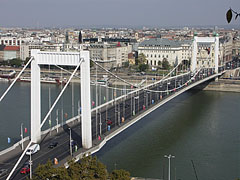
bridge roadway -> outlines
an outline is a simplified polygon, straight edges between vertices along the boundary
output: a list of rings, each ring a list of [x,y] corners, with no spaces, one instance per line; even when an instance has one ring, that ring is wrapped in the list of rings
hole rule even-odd
[[[96,124],[96,120],[95,113],[92,113],[92,123],[93,145],[95,146],[100,144],[104,138],[112,134],[117,134],[144,116],[176,96],[197,85],[205,81],[209,80],[218,76],[221,74],[214,74],[212,69],[204,72],[200,71],[196,76],[194,80],[190,82],[186,85],[185,83],[192,78],[190,73],[185,74],[176,78],[170,78],[158,84],[148,87],[148,90],[141,90],[131,95],[128,95],[123,102],[118,102],[116,101],[107,107],[103,107],[99,109],[99,113]],[[42,140],[40,144],[41,150],[37,153],[32,156],[33,164],[33,170],[41,163],[45,163],[48,159],[52,160],[56,157],[62,165],[70,156],[69,145],[69,129],[70,125],[65,124],[60,133],[55,136],[52,136]],[[81,136],[80,134],[81,130],[79,124],[71,125],[72,133],[72,139],[75,141],[79,148],[79,150],[73,154],[75,158],[79,154],[87,151],[81,147]],[[8,169],[9,173],[20,156],[21,151],[20,151],[12,157],[11,153],[4,155],[6,160],[1,162],[1,157],[0,160],[0,169]],[[21,180],[22,179],[26,179],[26,175],[21,175],[20,171],[25,162],[29,161],[29,157],[25,155],[25,156],[18,167],[11,179]],[[51,141],[56,141],[59,143],[57,147],[50,149],[48,147]],[[101,134],[102,140],[100,141],[96,138],[100,133],[100,118],[102,125],[102,136]],[[107,120],[111,120],[111,130],[108,132],[107,125]],[[168,89],[173,91],[169,91],[169,93],[165,92],[153,92],[156,91],[163,91]],[[125,116],[125,120],[123,123],[120,117]],[[230,68],[235,68],[235,65],[230,64]],[[1,180],[6,179],[6,176],[0,178]],[[122,129],[117,133],[115,132],[119,129]],[[183,84],[182,88],[177,89],[177,88],[182,86]],[[229,69],[227,65],[225,68]],[[135,110],[135,116],[133,111]],[[176,88],[176,90],[172,90]],[[106,108],[108,109],[106,112]]]

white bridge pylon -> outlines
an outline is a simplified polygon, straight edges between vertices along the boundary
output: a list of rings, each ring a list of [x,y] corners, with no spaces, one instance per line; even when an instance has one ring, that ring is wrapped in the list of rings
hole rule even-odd
[[[81,72],[81,104],[82,114],[81,112],[82,118],[82,144],[84,148],[92,148],[92,139],[91,116],[91,112],[90,89],[90,64],[89,51],[71,52],[49,52],[37,50],[32,50],[31,53],[34,58],[31,63],[31,141],[35,143],[39,142],[41,139],[41,128],[43,124],[41,124],[41,94],[40,71],[40,65],[52,65],[75,66],[80,66]]]
[[[219,38],[217,33],[215,37],[200,37],[194,36],[193,45],[193,49],[192,53],[193,51],[192,57],[191,70],[192,72],[196,71],[197,59],[197,55],[198,47],[197,43],[215,43],[214,51],[215,61],[214,59],[215,69],[215,73],[218,73],[218,63],[219,47]]]

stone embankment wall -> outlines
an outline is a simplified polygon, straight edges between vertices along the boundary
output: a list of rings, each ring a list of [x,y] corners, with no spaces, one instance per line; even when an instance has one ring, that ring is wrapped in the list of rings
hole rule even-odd
[[[216,81],[212,81],[204,83],[194,88],[197,89],[208,90],[215,91],[232,92],[240,92],[240,80],[224,79],[220,79]]]

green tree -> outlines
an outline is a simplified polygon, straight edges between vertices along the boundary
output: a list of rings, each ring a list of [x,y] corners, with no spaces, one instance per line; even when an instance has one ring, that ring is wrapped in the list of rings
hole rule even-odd
[[[83,179],[92,180],[97,179],[102,180],[106,180],[108,176],[108,173],[104,164],[103,164],[99,161],[98,161],[96,157],[89,156],[82,159],[81,159],[80,163],[71,163],[68,170],[70,177],[74,179]]]
[[[96,157],[88,156],[89,157],[85,157],[78,162],[71,161],[70,160],[68,169],[64,168],[66,167],[61,167],[55,168],[50,160],[45,164],[41,164],[37,167],[35,171],[32,179],[35,180],[67,180],[105,180],[109,179],[113,180],[117,179],[122,180],[130,180],[130,173],[126,171],[122,170],[116,170],[109,174],[107,170],[105,165],[99,161],[98,161]]]
[[[21,59],[15,58],[10,60],[9,61],[9,65],[15,67],[20,67],[22,65],[23,61]]]
[[[165,68],[167,71],[170,67],[170,65],[167,59],[165,57],[162,62],[162,66],[164,70]]]
[[[24,62],[24,64],[28,64],[26,63],[32,58],[28,57],[27,57]]]
[[[125,61],[127,62],[123,62],[123,67],[125,68],[129,67],[129,61]]]
[[[33,180],[45,179],[49,178],[47,179],[56,179],[54,178],[53,177],[53,176],[56,172],[56,170],[53,166],[52,162],[49,159],[46,164],[39,164],[34,173]]]
[[[138,57],[138,64],[145,64],[147,60],[145,55],[142,53],[140,53]]]
[[[109,177],[110,177],[110,180],[130,180],[131,179],[130,174],[129,172],[121,169],[119,170],[115,170],[111,173]]]
[[[139,64],[138,67],[139,71],[145,71],[149,68],[148,64]]]

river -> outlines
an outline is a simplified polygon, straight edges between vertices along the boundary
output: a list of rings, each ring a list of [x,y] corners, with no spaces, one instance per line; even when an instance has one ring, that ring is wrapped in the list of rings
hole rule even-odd
[[[240,177],[240,121],[239,117],[240,103],[240,94],[236,93],[201,91],[191,90],[171,101],[144,118],[139,122],[110,141],[97,155],[102,162],[107,165],[110,171],[115,168],[128,170],[132,176],[151,178],[168,179],[168,159],[163,156],[172,154],[176,157],[171,159],[171,179],[184,180],[196,180],[196,175],[199,180],[234,180]],[[196,174],[194,173],[193,165],[194,163]]]
[[[191,90],[183,94],[169,102],[111,140],[107,144],[101,151],[96,154],[101,161],[108,166],[109,172],[115,168],[128,170],[132,176],[165,179],[168,177],[168,159],[164,155],[173,155],[176,157],[171,159],[171,175],[172,179],[180,180],[195,180],[197,174],[198,180],[233,180],[240,177],[240,121],[239,117],[240,103],[240,94],[236,93],[229,93]],[[30,119],[30,84],[18,82],[0,104],[0,150],[8,147],[20,140],[20,131],[21,123],[23,123],[23,127],[27,127],[28,131],[24,136],[29,135]],[[59,122],[66,120],[65,113],[68,119],[72,116],[71,94],[73,86],[69,86],[63,96],[63,100],[60,100],[53,112],[52,117],[52,125],[56,124],[56,109],[59,109]],[[51,95],[52,103],[62,88],[54,84],[42,84],[42,116],[47,113],[48,105],[48,98],[49,86],[51,89]],[[78,100],[79,94],[79,84],[74,84],[74,97]],[[0,94],[3,93],[9,84],[5,82],[0,82]],[[77,115],[77,100],[74,100],[74,115]],[[93,87],[91,92],[94,101],[95,91]],[[9,145],[6,137],[11,137],[11,142]],[[61,117],[61,107],[65,116]],[[102,101],[105,92],[102,88]],[[194,163],[196,173],[195,175],[192,162]],[[44,128],[50,127],[47,122]],[[110,100],[112,92],[110,92]]]

